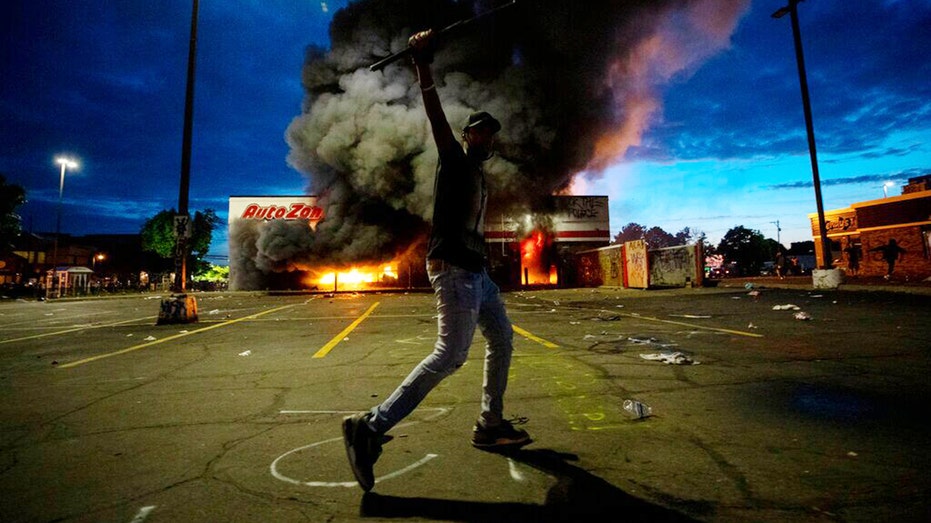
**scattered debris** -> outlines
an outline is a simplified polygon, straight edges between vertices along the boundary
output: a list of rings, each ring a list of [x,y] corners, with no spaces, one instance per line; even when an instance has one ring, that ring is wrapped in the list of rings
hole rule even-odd
[[[681,352],[666,352],[664,353],[640,354],[640,358],[653,361],[661,361],[666,364],[683,365],[696,365],[700,364]]]
[[[705,315],[685,314],[671,314],[668,316],[674,317],[678,317],[692,319],[709,319],[713,317],[710,315]]]
[[[626,412],[635,419],[641,419],[646,418],[652,415],[652,408],[644,403],[634,400],[628,399],[623,401],[623,407]]]
[[[746,295],[753,297],[753,298],[757,298],[761,295],[760,291],[754,290],[753,290],[747,293],[749,294]]]
[[[859,454],[853,451],[849,451],[847,454],[848,457],[857,457],[858,455]]]
[[[751,322],[751,323],[748,324],[747,328],[750,329],[757,329],[758,327]]]
[[[144,338],[144,341],[154,341],[158,338],[154,338],[156,337],[149,335],[151,336],[147,336],[149,337]]]
[[[799,312],[794,315],[794,318],[798,320],[807,321],[812,319],[812,317],[809,313],[805,312]]]
[[[786,304],[784,305],[777,305],[773,306],[772,310],[795,310],[797,311],[801,309],[797,305],[791,304]]]
[[[249,356],[253,353],[252,352],[251,350],[247,350],[238,354],[240,356]]]
[[[596,321],[617,321],[621,319],[621,315],[604,315],[596,317],[592,320]]]
[[[220,310],[218,309],[214,309],[210,311],[207,313],[210,315],[216,315],[220,313]]]

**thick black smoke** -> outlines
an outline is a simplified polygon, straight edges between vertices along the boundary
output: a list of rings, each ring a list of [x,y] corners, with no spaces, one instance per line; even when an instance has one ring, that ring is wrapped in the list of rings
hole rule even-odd
[[[470,33],[445,42],[435,55],[434,70],[446,114],[456,130],[473,110],[488,110],[503,123],[495,157],[485,164],[492,193],[491,212],[539,211],[551,194],[567,191],[575,175],[594,175],[622,158],[628,146],[636,145],[650,120],[660,116],[659,88],[677,75],[688,74],[697,64],[724,46],[749,0],[589,0],[582,2],[547,0],[522,0],[475,27]],[[294,229],[283,239],[264,239],[282,230],[231,230],[231,237],[241,236],[250,247],[241,251],[255,278],[264,272],[311,266],[328,261],[344,263],[390,259],[425,235],[431,214],[436,155],[412,66],[404,60],[375,73],[367,67],[382,57],[404,48],[409,34],[427,28],[440,28],[503,3],[477,0],[359,0],[337,13],[331,26],[331,50],[309,49],[302,75],[307,95],[302,112],[290,125],[285,136],[291,148],[289,163],[309,177],[309,192],[319,195],[328,215],[315,232],[297,225],[277,224]]]

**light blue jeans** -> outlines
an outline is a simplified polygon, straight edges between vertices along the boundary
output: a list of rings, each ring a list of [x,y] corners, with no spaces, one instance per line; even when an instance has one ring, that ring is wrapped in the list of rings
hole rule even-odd
[[[411,413],[435,386],[461,367],[466,361],[476,328],[479,326],[486,341],[480,423],[486,427],[501,424],[503,412],[503,397],[506,389],[513,347],[512,343],[513,331],[497,286],[484,270],[478,274],[439,260],[428,260],[427,267],[428,276],[436,296],[438,317],[438,335],[433,352],[418,364],[392,394],[380,405],[372,409],[369,423],[372,429],[380,433],[386,432]]]

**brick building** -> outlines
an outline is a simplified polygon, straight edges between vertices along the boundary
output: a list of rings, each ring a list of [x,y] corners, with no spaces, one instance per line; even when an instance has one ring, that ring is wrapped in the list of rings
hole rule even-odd
[[[831,258],[834,267],[845,269],[849,275],[854,274],[867,277],[884,276],[888,270],[880,252],[872,251],[894,240],[905,251],[895,266],[894,277],[912,280],[921,280],[931,277],[931,174],[910,179],[907,185],[903,186],[901,195],[851,204],[848,208],[824,212],[827,235],[831,243]],[[817,214],[809,214],[814,239],[820,236]],[[821,266],[823,258],[820,240],[815,242],[817,262]],[[859,257],[859,267],[856,271],[852,265],[852,257]]]

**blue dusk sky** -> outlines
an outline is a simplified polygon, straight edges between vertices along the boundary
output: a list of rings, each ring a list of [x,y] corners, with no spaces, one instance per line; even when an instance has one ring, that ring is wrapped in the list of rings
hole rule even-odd
[[[3,36],[0,93],[0,173],[27,190],[28,203],[21,208],[24,231],[51,232],[55,229],[60,173],[55,157],[72,156],[80,165],[67,173],[63,192],[63,234],[138,233],[145,219],[162,210],[177,207],[191,9],[190,0],[100,2],[95,0],[13,0],[0,7]],[[816,208],[790,19],[770,17],[786,0],[695,0],[691,14],[726,9],[732,15],[711,47],[695,50],[687,43],[646,54],[644,70],[661,69],[670,52],[687,50],[692,55],[648,80],[650,107],[637,113],[639,124],[620,150],[574,176],[573,193],[610,196],[611,236],[630,221],[674,233],[686,227],[705,232],[713,244],[734,226],[746,226],[775,240],[779,221],[782,244],[812,239],[808,217]],[[931,173],[931,0],[876,0],[849,2],[810,0],[798,4],[810,90],[824,204],[826,210],[883,197],[883,183],[894,182],[887,194],[896,196],[909,177]],[[229,195],[304,195],[315,173],[302,173],[288,163],[287,127],[307,108],[301,74],[308,46],[329,47],[329,24],[347,0],[201,0],[199,18],[190,197],[191,211],[213,207],[225,222]],[[210,250],[215,262],[225,263],[227,235],[221,227]],[[674,40],[676,23],[653,36]]]

